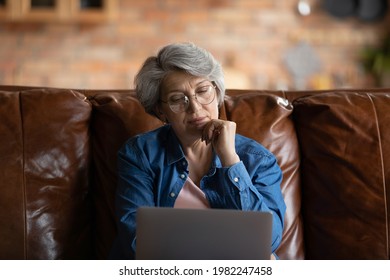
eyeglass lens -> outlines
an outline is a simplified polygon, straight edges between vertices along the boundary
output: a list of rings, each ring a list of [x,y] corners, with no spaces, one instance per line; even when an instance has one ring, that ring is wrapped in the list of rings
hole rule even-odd
[[[203,105],[207,105],[214,101],[215,95],[215,87],[212,85],[208,85],[208,86],[197,89],[193,98],[195,98],[197,102]],[[187,110],[189,105],[189,97],[183,94],[178,94],[180,95],[175,95],[170,97],[168,100],[168,105],[169,103],[170,109],[174,112],[182,112]]]

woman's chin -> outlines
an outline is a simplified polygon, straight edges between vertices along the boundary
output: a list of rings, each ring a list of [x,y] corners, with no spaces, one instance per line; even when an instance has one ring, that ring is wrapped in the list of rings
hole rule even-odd
[[[194,125],[192,126],[192,130],[196,131],[201,134],[202,134],[205,127],[207,123],[203,123],[205,124],[200,124]]]

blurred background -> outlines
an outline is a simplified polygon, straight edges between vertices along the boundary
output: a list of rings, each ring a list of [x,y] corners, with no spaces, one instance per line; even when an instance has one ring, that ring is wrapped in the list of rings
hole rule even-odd
[[[165,0],[26,0],[0,0],[0,85],[11,85],[61,87],[83,89],[133,89],[133,79],[144,60],[168,43],[190,41],[209,50],[224,67],[227,89],[296,89],[301,90],[314,89],[380,87],[389,86],[390,58],[390,47],[388,36],[390,28],[390,0]]]

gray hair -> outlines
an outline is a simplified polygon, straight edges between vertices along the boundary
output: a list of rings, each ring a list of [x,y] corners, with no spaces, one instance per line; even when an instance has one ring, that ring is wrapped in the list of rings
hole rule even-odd
[[[159,101],[160,89],[162,83],[167,74],[173,71],[184,71],[194,76],[201,77],[205,77],[217,85],[218,99],[218,105],[220,106],[224,100],[225,90],[224,78],[221,65],[209,52],[191,43],[176,43],[165,46],[161,49],[156,56],[152,56],[147,58],[135,78],[135,90],[138,98],[147,113],[156,116],[154,110]]]

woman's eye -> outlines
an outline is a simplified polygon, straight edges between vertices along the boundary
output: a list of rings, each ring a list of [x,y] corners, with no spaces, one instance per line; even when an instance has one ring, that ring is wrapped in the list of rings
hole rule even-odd
[[[185,98],[184,96],[180,95],[181,96],[177,95],[179,96],[173,96],[169,98],[170,101],[174,103],[178,103],[183,101]]]
[[[209,87],[203,87],[205,88],[201,88],[197,90],[197,94],[201,94],[200,95],[208,93],[209,89]]]

